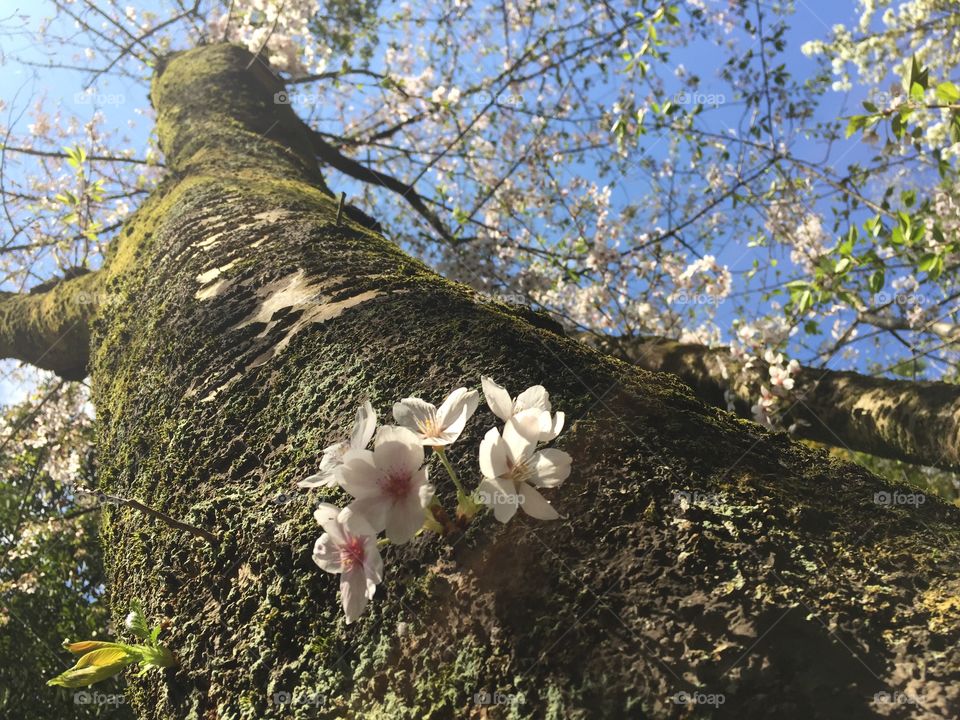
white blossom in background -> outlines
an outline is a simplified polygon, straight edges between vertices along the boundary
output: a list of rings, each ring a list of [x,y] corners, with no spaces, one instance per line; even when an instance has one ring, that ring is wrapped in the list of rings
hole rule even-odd
[[[218,8],[213,9],[208,18],[208,32],[210,36],[223,39],[243,45],[252,52],[261,52],[273,68],[295,76],[321,73],[326,69],[331,53],[328,49],[317,46],[310,28],[310,22],[321,9],[318,0],[286,0],[281,3],[269,2],[265,0],[249,0],[245,2],[231,3],[229,15]]]
[[[761,386],[760,391],[760,396],[751,408],[752,415],[757,422],[769,428],[773,428],[775,424],[775,418],[779,404],[779,398],[774,394],[765,386]]]
[[[377,416],[370,402],[366,401],[357,411],[353,428],[349,440],[341,441],[326,448],[323,452],[318,472],[298,482],[297,485],[302,488],[321,487],[333,487],[337,485],[337,476],[335,471],[342,465],[344,456],[348,451],[365,449],[373,437],[376,427]]]
[[[314,562],[324,571],[341,575],[340,586],[341,601],[347,625],[359,618],[383,577],[383,564],[374,533],[358,534],[348,529],[345,524],[345,511],[331,504],[321,503],[313,515],[324,531],[315,544],[312,556]]]

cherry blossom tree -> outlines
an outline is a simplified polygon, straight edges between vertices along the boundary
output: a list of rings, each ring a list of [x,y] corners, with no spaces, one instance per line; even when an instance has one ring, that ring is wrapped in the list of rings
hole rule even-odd
[[[957,710],[949,635],[955,624],[956,559],[947,538],[956,510],[708,408],[668,376],[649,376],[607,357],[614,352],[645,368],[665,338],[710,358],[701,368],[669,367],[706,399],[777,429],[843,447],[955,470],[958,401],[939,395],[956,380],[955,108],[950,9],[903,2],[881,17],[870,2],[856,31],[839,28],[806,48],[827,63],[815,77],[794,77],[785,61],[791,7],[756,2],[405,4],[177,0],[159,8],[86,0],[54,0],[43,24],[12,14],[2,30],[22,50],[3,53],[4,64],[77,78],[65,104],[46,97],[5,98],[0,184],[5,221],[0,329],[2,354],[75,381],[92,377],[99,488],[120,503],[100,509],[115,614],[139,595],[150,614],[173,618],[169,641],[179,666],[131,682],[133,703],[142,717],[218,714],[277,717],[305,691],[343,713],[419,717],[486,713],[485,693],[505,694],[522,714],[680,715],[690,702],[735,703],[746,711],[888,713],[891,696],[932,715]],[[692,47],[719,54],[717,77],[703,79],[672,59]],[[124,87],[147,87],[151,96],[124,130],[113,125]],[[848,59],[865,89],[862,110],[826,113],[833,93],[853,91]],[[453,442],[479,447],[479,456],[446,456]],[[793,671],[797,647],[814,669],[808,678]],[[458,513],[422,514],[455,496]],[[504,424],[483,434],[473,415]],[[392,406],[395,426],[373,429]],[[564,618],[562,628],[539,626],[543,617]],[[459,485],[467,475],[477,482],[476,497]],[[823,392],[839,372],[856,377]],[[890,411],[905,396],[916,413]],[[827,151],[811,160],[811,138]]]

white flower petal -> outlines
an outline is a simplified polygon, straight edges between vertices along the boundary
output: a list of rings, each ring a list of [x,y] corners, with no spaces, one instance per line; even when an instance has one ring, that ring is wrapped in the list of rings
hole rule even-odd
[[[385,532],[391,543],[400,545],[409,541],[422,526],[426,518],[419,495],[412,494],[405,501],[395,503],[386,518]]]
[[[377,418],[376,414],[370,402],[366,401],[357,411],[350,442],[350,446],[355,449],[362,449],[367,447],[374,434]]]
[[[545,412],[541,417],[541,424],[539,442],[548,442],[556,438],[560,433],[564,425],[565,420],[565,416],[563,412],[558,412],[551,417],[550,412]]]
[[[420,435],[422,428],[434,422],[436,415],[436,409],[433,405],[418,398],[405,398],[393,406],[393,416],[398,425],[402,426]]]
[[[479,462],[482,475],[487,478],[493,478],[505,476],[510,470],[507,462],[506,447],[497,428],[491,428],[486,434],[480,445],[479,456]]]
[[[372,597],[371,587],[375,589],[376,584],[382,581],[383,573],[383,562],[377,544],[377,538],[372,535],[366,537],[364,543],[365,558],[364,569],[367,579],[368,597]]]
[[[348,532],[356,536],[374,535],[386,527],[388,505],[379,495],[355,500],[343,510],[341,521]]]
[[[519,493],[523,499],[521,505],[525,513],[535,518],[543,520],[552,520],[560,517],[559,513],[550,504],[537,490],[529,485],[521,484]]]
[[[542,411],[530,409],[513,416],[506,422],[503,433],[503,439],[506,444],[509,459],[515,465],[531,456],[538,440],[540,435],[540,418]]]
[[[434,436],[435,442],[429,443],[436,446],[451,444],[457,440],[462,432],[466,424],[468,416],[468,408],[464,403],[460,407],[460,414],[450,422],[449,425],[444,426],[442,433],[438,436]]]
[[[382,476],[382,471],[376,466],[373,452],[366,450],[352,450],[344,457],[345,463],[336,471],[339,484],[352,496],[359,499],[378,495],[380,491],[379,482]]]
[[[382,426],[377,432],[373,454],[375,465],[385,472],[404,472],[413,473],[423,464],[424,456],[423,447],[416,435],[406,427],[390,426]]]
[[[548,391],[541,385],[535,385],[522,392],[515,400],[513,409],[515,414],[528,409],[537,409],[548,412],[551,408]]]
[[[489,408],[497,417],[504,421],[508,420],[513,415],[513,402],[505,388],[504,388],[488,377],[482,376],[481,381],[484,397]]]
[[[534,475],[530,480],[531,484],[538,487],[555,487],[559,485],[569,477],[572,459],[568,453],[557,449],[545,449],[536,453],[531,461]]]
[[[478,494],[480,502],[493,510],[495,518],[504,524],[515,515],[519,500],[516,493],[515,483],[492,479],[483,479],[478,486]]]
[[[469,391],[464,387],[460,387],[451,392],[443,402],[437,411],[436,416],[441,427],[446,427],[460,415],[462,409],[466,409],[466,418],[468,419],[476,409],[479,399],[477,391]]]
[[[342,604],[347,625],[359,619],[367,604],[367,579],[362,568],[357,567],[341,575],[341,582],[340,587]]]
[[[337,485],[337,478],[333,470],[325,470],[307,477],[297,482],[297,486],[301,488],[329,487],[333,487]]]
[[[330,573],[342,573],[342,566],[339,546],[328,533],[324,533],[318,539],[315,544],[312,556],[313,561],[323,570]]]
[[[424,483],[418,488],[418,495],[421,506],[423,509],[427,509],[431,504],[435,495],[435,488],[432,484],[426,483],[426,468],[424,468]]]
[[[338,507],[328,503],[320,503],[314,513],[314,517],[326,533],[330,534],[334,542],[338,544],[343,544],[344,538],[342,528],[338,519],[341,509]]]

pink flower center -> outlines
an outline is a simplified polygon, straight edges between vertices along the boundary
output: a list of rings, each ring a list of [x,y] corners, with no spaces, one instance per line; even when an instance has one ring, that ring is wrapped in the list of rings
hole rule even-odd
[[[364,539],[348,535],[346,543],[340,546],[340,557],[343,568],[343,572],[347,572],[357,567],[362,567],[365,561],[365,552]]]
[[[401,500],[407,497],[411,491],[412,487],[412,475],[408,470],[400,469],[394,469],[385,474],[380,484],[381,489],[383,493],[394,501]]]

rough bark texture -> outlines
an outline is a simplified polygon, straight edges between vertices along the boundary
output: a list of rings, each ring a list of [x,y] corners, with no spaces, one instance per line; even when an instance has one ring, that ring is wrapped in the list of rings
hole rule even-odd
[[[374,232],[347,219],[336,225],[336,205],[311,162],[306,133],[288,106],[271,102],[279,84],[245,50],[215,45],[172,58],[153,85],[161,140],[174,176],[151,197],[123,233],[106,272],[106,289],[125,299],[104,308],[93,339],[92,370],[98,414],[100,485],[222,534],[218,549],[123,508],[105,511],[103,538],[118,624],[131,597],[141,598],[151,616],[171,619],[169,641],[182,666],[131,680],[130,698],[142,718],[396,718],[945,717],[960,713],[958,510],[929,497],[921,507],[875,504],[874,494],[897,489],[857,467],[841,464],[697,401],[677,379],[641,371],[540,326],[432,273]],[[319,531],[310,514],[318,499],[345,500],[338,491],[296,492],[293,483],[315,470],[322,449],[347,429],[357,405],[368,395],[383,417],[394,400],[412,394],[436,401],[457,385],[479,386],[480,373],[492,375],[515,392],[542,381],[571,421],[558,443],[574,457],[574,474],[551,498],[567,519],[545,524],[519,516],[505,527],[486,516],[451,546],[429,535],[384,551],[387,577],[363,620],[347,628],[340,613],[336,578],[314,567],[309,554]],[[482,407],[451,454],[464,478],[476,482],[476,447],[495,418]],[[683,705],[673,701],[678,691],[725,695],[724,705]],[[479,705],[474,697],[481,692],[523,695],[511,704]],[[876,702],[877,692],[908,692],[919,704]],[[276,704],[282,692],[292,693],[294,704]]]
[[[883,457],[956,471],[960,470],[960,385],[937,382],[900,381],[863,375],[853,372],[834,371],[801,366],[795,377],[795,387],[785,404],[784,425],[796,424],[795,434],[799,437]],[[753,371],[737,374],[736,365],[728,350],[658,338],[627,337],[602,339],[584,335],[586,341],[600,346],[617,357],[650,371],[672,373],[693,389],[699,399],[722,408],[727,408],[725,390],[733,393],[737,413],[743,417],[752,418],[751,406],[759,396],[760,385],[769,383],[766,363],[758,363]]]
[[[55,372],[66,379],[79,380],[86,376],[90,341],[89,326],[96,309],[103,301],[99,273],[85,273],[73,278],[60,280],[36,288],[29,293],[0,293],[0,357],[16,359]]]

